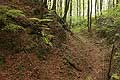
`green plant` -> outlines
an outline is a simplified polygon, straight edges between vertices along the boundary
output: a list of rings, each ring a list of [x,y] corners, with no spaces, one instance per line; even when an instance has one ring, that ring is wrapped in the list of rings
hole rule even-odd
[[[22,12],[24,11],[13,9],[9,10],[6,12],[6,15],[10,16],[14,18],[21,16],[25,16],[26,15]]]
[[[5,14],[5,12],[7,12],[10,8],[7,6],[0,5],[0,14]]]
[[[116,80],[120,80],[120,76],[118,74],[114,74],[113,73],[112,78]]]
[[[5,26],[2,30],[9,31],[17,32],[15,31],[19,30],[25,30],[23,27],[15,24],[9,23],[9,24]]]
[[[51,46],[53,46],[51,42],[49,40],[47,35],[42,31],[43,32],[41,32],[43,37],[42,38],[45,43]]]

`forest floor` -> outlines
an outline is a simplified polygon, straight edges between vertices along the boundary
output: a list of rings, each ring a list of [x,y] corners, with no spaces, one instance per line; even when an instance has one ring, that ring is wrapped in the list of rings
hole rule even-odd
[[[83,44],[84,45],[80,45],[82,46],[83,54],[84,52],[83,59],[84,57],[88,65],[89,70],[89,74],[87,71],[88,74],[85,80],[107,80],[108,69],[109,65],[109,59],[110,51],[111,51],[109,47],[108,47],[104,41],[104,39],[100,39],[95,36],[96,37],[92,36],[88,36],[90,37],[83,35],[85,36],[80,36],[80,34],[77,34],[77,35],[80,39]]]
[[[74,36],[70,36],[69,40],[66,44],[62,44],[65,45],[60,49],[56,48],[51,50],[48,54],[44,56],[44,59],[38,59],[36,54],[34,53],[22,53],[11,55],[9,55],[5,57],[5,64],[1,65],[0,68],[0,80],[106,80],[107,76],[106,77],[108,70],[109,58],[110,50],[108,46],[101,42],[104,41],[96,38],[97,37],[89,37],[85,35],[79,33],[75,33]]]

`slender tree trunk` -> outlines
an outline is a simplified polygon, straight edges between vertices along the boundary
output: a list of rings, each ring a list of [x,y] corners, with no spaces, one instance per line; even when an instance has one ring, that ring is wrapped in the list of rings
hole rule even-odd
[[[60,5],[59,7],[60,3],[60,0],[57,0],[56,3],[56,13],[57,11],[59,16],[60,15],[60,11],[59,13],[60,9]]]
[[[67,14],[69,7],[70,0],[65,0],[65,7],[63,19],[66,23]]]
[[[90,32],[90,1],[88,0],[88,9],[87,13],[88,19],[88,25],[87,23],[88,28],[88,32]]]
[[[97,20],[97,0],[95,0],[95,20]]]
[[[113,0],[113,9],[115,6],[115,0]]]
[[[85,1],[83,0],[83,18],[84,20],[85,8]]]
[[[56,0],[53,0],[53,3],[52,10],[55,10],[56,12]]]
[[[60,15],[62,18],[62,2],[63,4],[62,0],[60,0]]]
[[[50,6],[49,4],[49,9],[51,9],[51,0],[49,0]]]
[[[103,4],[103,0],[100,0],[100,13],[102,16],[102,10]]]
[[[99,2],[99,0],[97,0],[97,12],[99,16],[100,14],[100,4],[98,4]]]
[[[118,6],[119,0],[116,0],[116,6]]]
[[[111,0],[108,0],[108,14],[111,6]]]
[[[77,22],[78,22],[79,10],[79,0],[77,0]]]
[[[45,8],[48,8],[47,4],[47,0],[44,0],[44,4]]]
[[[72,24],[72,0],[71,0],[70,5],[70,27]]]
[[[91,6],[90,17],[90,23],[89,32],[91,32],[92,24],[92,0],[91,1]]]
[[[81,20],[81,0],[79,0],[79,16]]]

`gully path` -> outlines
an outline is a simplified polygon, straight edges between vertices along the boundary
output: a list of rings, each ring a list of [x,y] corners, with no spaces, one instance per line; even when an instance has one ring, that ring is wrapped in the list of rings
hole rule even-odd
[[[78,43],[80,41],[83,43],[79,45],[83,46],[82,47],[84,55],[81,57],[86,57],[84,58],[87,63],[86,67],[87,65],[89,68],[89,70],[88,75],[87,75],[85,80],[105,80],[107,79],[107,75],[109,63],[109,56],[108,56],[110,53],[110,51],[108,47],[101,43],[101,40],[97,40],[97,39],[95,40],[94,38],[90,38],[79,35],[81,34],[77,34],[73,37],[77,36],[76,39],[78,39]],[[87,74],[88,69],[86,72]]]

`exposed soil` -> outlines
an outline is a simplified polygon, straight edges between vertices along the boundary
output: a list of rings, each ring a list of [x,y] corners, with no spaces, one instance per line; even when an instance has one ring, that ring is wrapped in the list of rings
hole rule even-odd
[[[63,43],[63,47],[59,49],[57,48],[52,49],[50,52],[45,55],[43,59],[38,59],[36,54],[34,53],[24,53],[22,52],[17,54],[11,55],[12,54],[5,56],[5,64],[1,65],[0,68],[0,80],[106,80],[107,76],[107,70],[109,58],[108,56],[110,52],[109,48],[107,46],[103,46],[101,40],[98,40],[94,38],[90,38],[85,36],[81,36],[81,34],[75,34],[75,37],[69,36],[69,40],[68,43],[64,44]]]

